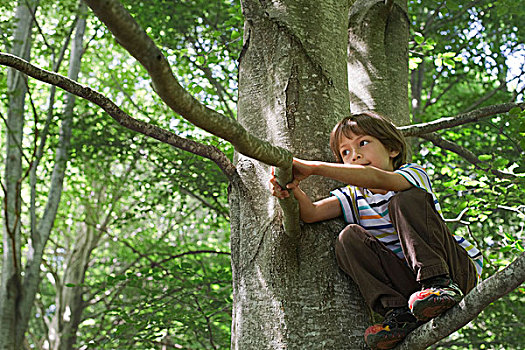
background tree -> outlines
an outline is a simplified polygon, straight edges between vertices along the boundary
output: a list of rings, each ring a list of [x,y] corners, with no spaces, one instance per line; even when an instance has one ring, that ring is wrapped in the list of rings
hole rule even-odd
[[[58,78],[38,76],[100,104],[120,123],[168,143],[210,158],[219,165],[232,184],[231,206],[234,307],[233,345],[239,347],[323,347],[344,348],[361,346],[362,334],[369,321],[356,290],[335,267],[331,244],[342,223],[336,222],[302,226],[300,236],[293,213],[293,203],[281,203],[282,211],[266,191],[268,167],[242,155],[236,157],[236,170],[215,147],[203,146],[194,140],[223,148],[225,144],[208,140],[209,135],[191,130],[155,97],[144,96],[149,89],[140,80],[146,73],[126,59],[113,59],[99,86],[93,75],[86,80],[144,123],[133,121],[103,98]],[[449,2],[432,7],[412,5],[410,13],[403,4],[357,1],[350,8],[349,68],[352,72],[349,103],[346,85],[346,3],[332,2],[266,4],[247,1],[242,4],[246,21],[240,67],[238,119],[249,132],[303,157],[330,160],[326,147],[328,131],[349,109],[374,108],[389,114],[394,113],[399,124],[406,124],[406,83],[406,44],[408,31],[407,18],[418,11],[428,15],[428,21],[448,23],[453,34],[463,27],[476,27],[476,14],[496,11],[491,3],[479,2],[472,9]],[[121,246],[116,260],[109,257],[92,285],[84,285],[83,292],[93,290],[84,300],[99,316],[89,314],[86,318],[103,320],[100,327],[85,326],[99,337],[88,336],[94,347],[117,341],[125,347],[127,334],[145,335],[142,341],[151,346],[167,346],[185,341],[188,346],[220,348],[217,312],[204,309],[202,300],[212,300],[209,293],[194,293],[188,304],[185,298],[170,299],[170,317],[164,317],[166,301],[173,292],[191,289],[192,283],[172,284],[160,289],[150,280],[172,281],[166,262],[199,254],[168,254],[174,247],[156,247],[161,240],[176,237],[134,229],[165,221],[142,215],[167,208],[140,203],[136,212],[124,209],[125,214],[113,214],[115,247]],[[519,226],[512,223],[520,209],[519,155],[523,147],[516,132],[522,120],[516,113],[495,117],[485,126],[479,119],[507,111],[513,107],[512,103],[478,110],[467,115],[480,129],[465,127],[437,136],[422,128],[405,129],[406,134],[428,133],[423,137],[464,156],[481,171],[425,143],[414,144],[414,154],[433,171],[438,183],[450,191],[443,200],[451,207],[469,208],[461,218],[476,235],[478,220],[484,222],[482,245],[499,241],[498,232],[508,231],[504,249],[521,249]],[[235,112],[229,99],[236,84],[218,85],[231,77],[232,69],[224,60],[235,52],[232,45],[220,45],[221,39],[236,39],[238,27],[233,26],[235,15],[225,21],[219,14],[235,14],[235,7],[226,2],[199,16],[198,3],[183,4],[171,19],[172,4],[160,2],[155,7],[133,2],[128,9],[139,14],[135,17],[164,50],[182,84],[209,105],[229,116]],[[109,11],[98,11],[94,8],[124,46],[148,69],[158,95],[172,108],[200,126],[227,139],[244,154],[282,167],[285,183],[290,155],[246,134],[237,124],[193,102],[167,73],[165,61],[149,40],[125,21],[120,23]],[[78,149],[93,155],[114,154],[127,147],[141,149],[145,162],[133,156],[111,166],[115,159],[108,156],[107,175],[117,178],[134,163],[147,170],[154,159],[153,174],[166,172],[168,181],[211,169],[173,152],[159,153],[149,143],[136,147],[139,139],[101,132],[111,127],[93,125],[92,135],[107,140],[115,148],[104,148],[105,142],[80,141]],[[86,213],[86,224],[96,228],[102,240],[112,235],[101,223],[88,218],[94,203],[108,202],[99,212],[112,213],[116,198],[150,197],[151,188],[168,188],[168,182],[154,175],[130,184],[130,190],[109,190],[100,167],[97,176],[86,182],[83,198],[95,200],[78,208]],[[454,78],[452,48],[445,52],[421,29],[414,36],[412,64],[420,68],[433,63],[438,66],[429,86],[420,80],[419,94],[425,97],[424,88],[437,93],[443,80],[445,93],[448,77]],[[216,269],[201,270],[202,263],[179,264],[174,280],[185,281],[185,273],[205,277],[194,285],[200,291],[221,289],[228,278],[218,278],[214,284],[204,276],[221,275]],[[219,197],[207,181],[187,182],[182,191],[217,213],[222,212]],[[472,149],[498,144],[504,162],[484,151],[479,158],[459,146]],[[445,115],[457,115],[470,92],[458,88],[458,109],[447,99]],[[322,196],[336,184],[312,182],[305,188],[314,196]],[[93,45],[99,51],[120,52],[113,43],[98,44],[104,29],[98,27]],[[194,339],[201,339],[201,345],[178,332],[185,327],[207,331],[206,343],[196,331]],[[483,104],[515,100],[502,88]],[[426,122],[435,118],[430,108],[440,108],[438,103],[427,106],[428,114],[412,112],[416,121]],[[518,48],[519,38],[498,30],[494,32],[509,42],[508,47]],[[182,316],[186,310],[200,310],[198,315],[168,323],[173,314]],[[192,135],[193,140],[184,140],[154,126],[170,129],[177,125],[178,135]],[[385,94],[385,81],[399,82],[394,94]],[[40,317],[59,307],[49,299]],[[50,274],[72,264],[47,264]],[[138,232],[162,239],[145,244]],[[88,71],[94,72],[101,57],[91,58]],[[193,67],[200,69],[195,80],[186,80]],[[165,202],[167,193],[161,191],[151,200]],[[147,290],[158,297],[138,297],[138,290]],[[86,135],[91,124],[82,124],[79,135]],[[78,285],[64,280],[61,288],[73,288]],[[181,226],[184,231],[201,231],[192,226]],[[422,329],[418,336],[434,342]],[[397,58],[392,60],[392,48],[399,48]],[[486,72],[485,65],[468,71]],[[111,291],[109,299],[96,289]],[[519,275],[506,280],[520,284]],[[206,97],[214,89],[218,90],[217,97]],[[58,243],[55,254],[68,245]],[[121,208],[135,208],[127,200]],[[510,251],[498,253],[509,260]],[[504,219],[510,219],[510,226],[501,226]],[[136,232],[127,240],[124,231]],[[495,203],[489,214],[486,203]],[[471,57],[457,49],[456,55]],[[103,256],[109,256],[106,242]],[[453,328],[441,326],[445,333]],[[18,65],[29,74],[30,68]],[[499,261],[492,255],[490,263]],[[453,170],[460,165],[463,172]]]

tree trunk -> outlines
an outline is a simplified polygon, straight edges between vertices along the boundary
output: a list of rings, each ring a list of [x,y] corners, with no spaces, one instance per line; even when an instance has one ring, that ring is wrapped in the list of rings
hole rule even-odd
[[[9,127],[9,136],[7,148],[7,158],[13,162],[6,162],[6,183],[7,193],[6,228],[7,232],[4,236],[4,248],[7,240],[9,245],[5,249],[9,255],[11,249],[14,253],[8,262],[4,256],[3,277],[8,283],[2,283],[9,291],[0,290],[0,303],[2,307],[0,311],[3,326],[0,335],[0,349],[19,349],[23,343],[31,315],[35,297],[41,281],[40,270],[44,249],[54,223],[62,191],[63,182],[68,156],[71,133],[73,110],[75,99],[73,95],[67,95],[60,131],[60,136],[50,183],[47,201],[43,215],[38,225],[32,225],[31,238],[27,251],[26,266],[22,268],[20,256],[20,206],[21,200],[20,193],[23,177],[21,168],[22,150],[22,131],[24,115],[23,102],[26,91],[25,78],[13,76],[9,89],[12,93],[13,98],[10,102]],[[19,22],[20,28],[26,28],[15,36],[15,54],[28,59],[31,44],[30,35],[34,9],[28,10],[25,6],[20,6],[17,12],[17,19],[19,11],[24,15]],[[76,44],[72,50],[68,76],[74,80],[78,77],[80,66],[80,58],[82,54],[82,41],[85,24],[85,19],[78,22]],[[11,139],[15,140],[10,144]]]
[[[352,113],[362,109],[373,109],[388,115],[398,123],[408,123],[407,81],[408,77],[407,51],[408,25],[406,18],[406,6],[387,8],[383,2],[368,7],[356,2],[352,8],[352,16],[360,18],[361,30],[350,27],[352,38],[348,41],[348,3],[325,1],[242,2],[245,19],[244,46],[239,69],[239,121],[252,133],[289,150],[298,157],[328,161],[332,160],[328,144],[330,132],[336,122],[349,113],[349,95],[352,100]],[[234,294],[232,340],[232,349],[360,349],[364,347],[363,334],[370,321],[367,308],[356,286],[338,268],[334,254],[333,242],[344,224],[337,220],[313,224],[301,224],[299,236],[288,234],[283,227],[283,215],[278,203],[268,192],[269,168],[262,164],[237,153],[236,164],[240,178],[233,186],[230,194],[232,234],[231,238]],[[321,178],[308,178],[300,186],[315,200],[326,196],[337,184]],[[350,68],[350,95],[348,91],[346,63]],[[370,98],[356,99],[355,88]],[[377,54],[376,50],[382,50],[382,58],[368,62]],[[356,68],[357,60],[367,67],[365,71]],[[388,47],[376,48],[390,41]],[[364,30],[373,24],[374,29]]]
[[[368,319],[366,309],[357,289],[337,267],[332,243],[343,224],[337,220],[311,225],[301,225],[299,236],[288,235],[283,228],[283,216],[278,203],[268,190],[269,170],[267,166],[238,154],[236,158],[240,180],[233,184],[230,195],[231,213],[231,240],[234,294],[232,340],[232,349],[346,349],[363,347],[362,334]],[[346,73],[347,21],[348,5],[345,1],[321,0],[276,2],[242,1],[245,18],[245,43],[240,63],[238,113],[240,122],[252,133],[289,150],[300,158],[332,160],[328,146],[329,134],[336,122],[349,113]],[[324,197],[335,184],[320,178],[312,178],[302,182],[302,188],[314,198]]]
[[[2,273],[0,287],[0,349],[19,349],[21,343],[17,343],[16,330],[21,316],[17,307],[22,293],[21,288],[21,252],[20,231],[21,199],[20,190],[22,178],[22,140],[24,120],[24,102],[27,89],[24,74],[9,68],[8,73],[7,84],[9,96],[9,106],[6,130],[6,153],[4,189],[3,212],[4,225],[3,232],[3,250]],[[31,44],[31,30],[33,23],[31,12],[34,8],[30,9],[32,2],[19,1],[15,16],[17,23],[11,52],[19,57],[29,60],[29,56]]]

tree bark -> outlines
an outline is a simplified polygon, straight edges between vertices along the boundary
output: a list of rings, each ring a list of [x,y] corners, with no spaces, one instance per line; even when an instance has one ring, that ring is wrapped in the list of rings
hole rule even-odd
[[[337,220],[311,225],[301,225],[298,236],[287,235],[283,227],[283,214],[277,201],[268,191],[269,169],[263,164],[237,153],[235,162],[241,179],[233,183],[230,195],[231,215],[231,242],[234,298],[233,303],[232,349],[350,349],[363,347],[362,335],[368,320],[366,309],[357,289],[337,267],[332,243],[343,224]],[[308,159],[320,159],[328,161],[332,159],[328,146],[329,134],[336,122],[349,113],[346,74],[347,21],[348,5],[345,1],[251,1],[241,1],[245,18],[244,46],[239,69],[239,93],[238,114],[239,122],[251,133],[291,151],[294,155]],[[324,179],[313,178],[303,181],[302,188],[313,198],[325,197],[335,184]]]
[[[4,193],[3,210],[4,227],[3,232],[3,250],[2,273],[0,287],[0,349],[19,349],[21,344],[16,336],[21,316],[18,306],[22,295],[21,284],[21,233],[20,228],[21,202],[22,160],[23,156],[22,142],[24,119],[24,102],[27,90],[25,75],[10,68],[8,72],[7,83],[9,98],[9,106],[6,130],[6,150],[5,179],[2,185]],[[12,53],[28,60],[30,53],[33,18],[31,13],[36,9],[32,1],[19,1],[15,17],[17,21],[12,48]]]

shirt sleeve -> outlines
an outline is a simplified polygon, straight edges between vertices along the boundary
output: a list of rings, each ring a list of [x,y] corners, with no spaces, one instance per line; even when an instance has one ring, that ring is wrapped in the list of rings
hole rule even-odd
[[[346,223],[353,223],[358,224],[359,222],[358,218],[359,218],[357,206],[355,204],[355,192],[351,186],[341,188],[337,189],[331,192],[331,194],[337,197],[340,203],[343,212],[343,216]]]
[[[412,163],[410,164],[406,164],[402,166],[398,169],[393,172],[398,173],[405,177],[413,186],[423,189],[430,193],[433,193],[432,186],[428,175],[424,168],[416,164]]]

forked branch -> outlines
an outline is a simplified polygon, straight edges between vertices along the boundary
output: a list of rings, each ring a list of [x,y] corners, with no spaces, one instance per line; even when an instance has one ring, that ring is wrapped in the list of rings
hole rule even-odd
[[[107,26],[119,43],[123,47],[146,69],[152,80],[155,91],[159,96],[170,108],[195,125],[231,143],[238,152],[267,164],[279,167],[290,167],[292,160],[292,154],[284,149],[273,145],[251,134],[235,120],[227,117],[205,106],[198,101],[181,86],[173,74],[167,59],[162,52],[118,0],[84,0],[99,19]]]

